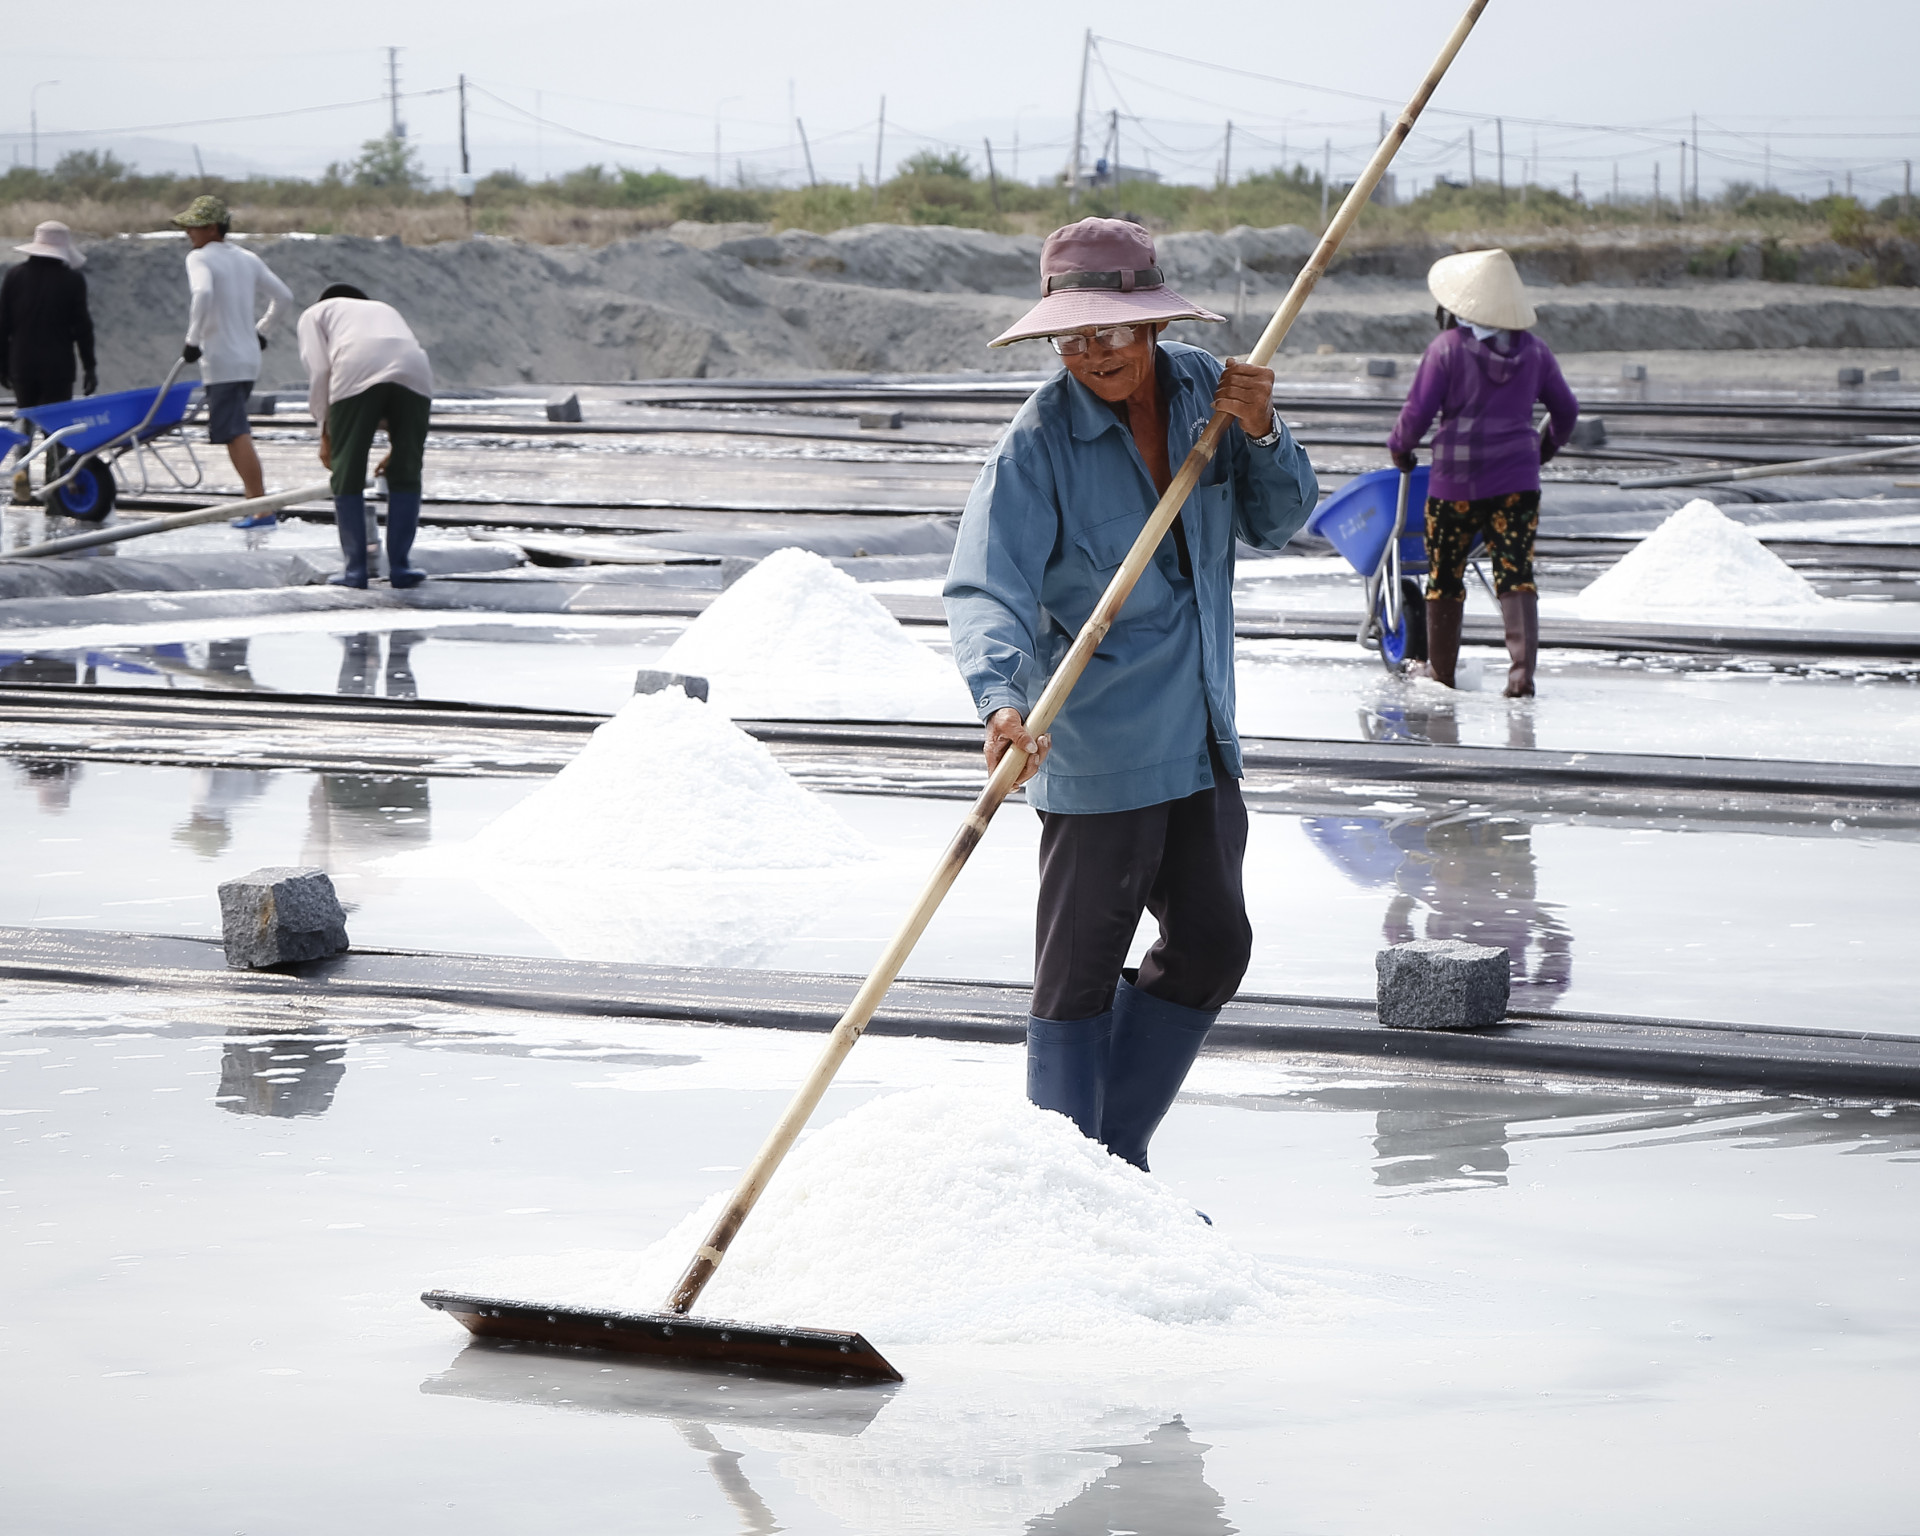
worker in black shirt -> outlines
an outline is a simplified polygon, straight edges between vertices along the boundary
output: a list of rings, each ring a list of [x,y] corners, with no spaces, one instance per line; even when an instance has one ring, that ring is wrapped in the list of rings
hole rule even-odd
[[[77,347],[84,393],[91,396],[97,388],[96,360],[85,278],[78,270],[86,258],[75,248],[69,226],[57,221],[39,223],[32,242],[15,248],[26,254],[28,260],[8,270],[0,283],[0,387],[12,388],[16,409],[73,399]],[[14,476],[13,500],[21,504],[32,499],[25,462]]]

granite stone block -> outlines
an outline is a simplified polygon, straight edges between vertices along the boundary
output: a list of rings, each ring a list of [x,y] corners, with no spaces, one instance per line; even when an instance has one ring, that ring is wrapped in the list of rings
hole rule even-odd
[[[257,968],[322,958],[345,952],[349,947],[344,912],[328,874],[319,868],[266,867],[222,884],[218,887],[226,961],[232,968]]]
[[[1498,1023],[1505,1015],[1510,990],[1510,957],[1507,949],[1455,940],[1429,940],[1404,943],[1379,952],[1376,958],[1378,1014],[1382,1024],[1390,1028],[1423,1029],[1473,1029]]]

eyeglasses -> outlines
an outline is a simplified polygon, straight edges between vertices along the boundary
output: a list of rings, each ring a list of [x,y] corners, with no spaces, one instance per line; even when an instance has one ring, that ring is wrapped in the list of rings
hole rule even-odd
[[[1090,338],[1084,334],[1057,335],[1049,338],[1053,348],[1059,356],[1076,356],[1087,352],[1089,340],[1097,340],[1104,348],[1116,350],[1130,346],[1138,334],[1146,329],[1145,325],[1123,324],[1095,329]]]

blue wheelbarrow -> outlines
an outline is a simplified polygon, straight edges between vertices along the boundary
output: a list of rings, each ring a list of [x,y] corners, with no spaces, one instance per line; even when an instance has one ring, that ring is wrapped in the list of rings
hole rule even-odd
[[[1390,468],[1359,475],[1321,504],[1307,521],[1307,531],[1327,540],[1366,579],[1366,609],[1355,640],[1378,652],[1387,669],[1396,670],[1404,660],[1423,661],[1427,656],[1424,602],[1418,578],[1429,571],[1423,532],[1429,470],[1424,465],[1409,473]]]
[[[189,439],[179,438],[193,472],[189,480],[161,450],[160,437],[176,431],[187,417],[190,399],[198,385],[192,381],[175,382],[184,363],[176,360],[163,385],[20,409],[14,415],[44,435],[37,444],[29,434],[0,426],[0,464],[12,459],[14,470],[23,469],[30,459],[41,456],[46,466],[46,482],[37,494],[48,510],[86,521],[104,521],[120,493],[119,464],[131,453],[139,475],[137,487],[128,480],[130,493],[144,495],[154,483],[148,460],[166,471],[174,489],[191,491],[201,483],[203,472]]]

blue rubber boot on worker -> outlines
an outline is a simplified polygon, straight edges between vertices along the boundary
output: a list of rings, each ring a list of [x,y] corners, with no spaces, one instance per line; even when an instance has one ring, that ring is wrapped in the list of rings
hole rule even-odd
[[[1159,999],[1121,978],[1115,994],[1111,1050],[1099,1138],[1113,1154],[1146,1172],[1148,1143],[1174,1101],[1219,1011],[1190,1008]]]
[[[1099,1140],[1107,1068],[1114,1014],[1110,1011],[1084,1019],[1069,1021],[1046,1020],[1029,1015],[1027,1022],[1027,1096],[1034,1105],[1066,1115],[1090,1139]]]
[[[363,589],[368,585],[365,497],[361,494],[335,496],[334,501],[336,525],[344,563],[343,571],[327,578],[330,584]]]
[[[410,556],[417,530],[422,501],[421,491],[390,491],[388,496],[386,530],[386,547],[390,585],[398,589],[416,587],[426,580],[426,573],[411,564]]]

